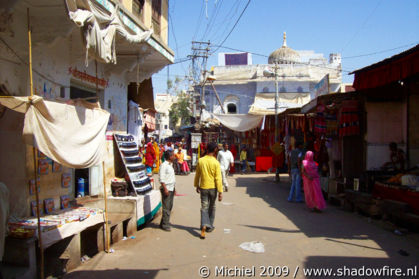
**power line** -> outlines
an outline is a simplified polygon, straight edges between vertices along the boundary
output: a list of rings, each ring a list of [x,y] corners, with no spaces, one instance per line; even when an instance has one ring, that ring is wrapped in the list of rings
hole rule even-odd
[[[33,69],[33,72],[37,74],[41,77],[50,82],[61,87],[69,88],[69,86],[64,85],[57,82],[46,76],[40,72],[35,69]],[[29,66],[29,64],[17,54],[15,50],[6,43],[3,38],[0,37],[0,41],[19,59],[24,65]]]
[[[215,32],[212,36],[212,41],[216,41],[225,36],[229,28],[228,27],[232,21],[235,17],[233,15],[234,8],[236,8],[235,10],[236,14],[238,12],[241,0],[236,0],[236,2],[232,5],[230,10],[229,11],[226,15],[223,21],[222,21],[216,26],[219,27],[214,29],[216,30]],[[220,32],[217,31],[222,30],[223,30],[220,34],[219,36],[215,36]],[[227,22],[228,20],[228,24]]]
[[[303,62],[287,61],[290,62],[301,65],[313,66],[314,67],[328,69],[333,70],[337,70],[342,72],[349,73],[353,71],[339,69],[323,66],[319,65],[311,64],[307,62]],[[241,50],[233,48],[227,47],[220,45],[214,45],[217,46],[219,50],[219,48],[224,48],[236,51],[248,53],[259,56],[268,58],[269,56],[262,54],[254,53],[249,51]]]
[[[342,59],[349,59],[362,57],[374,55],[382,53],[399,49],[408,47],[419,44],[419,42],[414,42],[416,43],[411,43],[406,45],[400,46],[393,48],[379,51],[370,53],[357,55],[353,56],[342,57]]]
[[[170,65],[172,65],[183,63],[191,60],[193,59],[190,57],[185,57],[187,58],[182,58],[177,61],[176,61]]]
[[[202,4],[200,14],[199,14],[197,23],[195,32],[193,38],[194,41],[198,33],[199,29],[200,28],[203,16],[204,8],[204,4],[202,1]],[[203,1],[205,0],[201,0]]]
[[[222,4],[222,0],[220,2],[220,4],[216,5],[216,7],[213,12],[211,18],[207,23],[206,28],[202,35],[201,40],[202,41],[203,41],[208,31],[208,33],[213,28],[213,24],[212,24],[216,17],[217,17],[220,10],[221,4]]]
[[[369,15],[364,21],[360,27],[355,33],[353,37],[347,42],[341,50],[341,54],[347,46],[352,42],[359,33],[365,26],[366,24],[375,12],[379,6],[382,2],[384,0],[380,0],[372,11]]]
[[[228,34],[225,38],[220,44],[221,45],[223,45],[225,41],[226,41],[233,31],[237,25],[244,13],[248,7],[251,1],[252,0],[248,0],[247,4],[246,5],[241,13],[239,17],[236,21],[232,28]],[[219,48],[219,47],[211,53],[211,55],[215,53]]]
[[[175,42],[176,48],[176,52],[179,53],[179,51],[176,35],[174,29],[174,27],[173,20],[170,14],[169,15],[169,19],[173,35],[173,37]],[[186,73],[186,69],[181,65],[184,72],[185,73]]]

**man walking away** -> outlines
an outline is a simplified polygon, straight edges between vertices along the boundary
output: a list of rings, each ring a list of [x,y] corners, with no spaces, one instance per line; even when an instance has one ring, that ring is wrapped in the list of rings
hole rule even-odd
[[[226,192],[228,192],[228,183],[227,178],[229,173],[230,167],[234,167],[234,159],[232,154],[228,149],[229,147],[227,143],[223,143],[223,150],[218,151],[217,160],[219,161],[221,170],[222,180],[223,185],[225,193]]]
[[[241,168],[242,166],[241,172],[242,174],[246,172],[247,170],[247,150],[246,146],[243,146],[241,151],[240,156]]]
[[[292,202],[294,197],[294,192],[295,194],[295,201],[298,202],[302,202],[301,189],[301,167],[303,151],[302,150],[302,145],[301,141],[296,143],[296,148],[291,151],[290,157],[288,161],[289,163],[289,173],[292,179],[292,183],[288,199],[289,202]]]
[[[207,155],[199,159],[197,164],[194,182],[194,187],[196,187],[196,191],[200,194],[201,200],[201,233],[200,238],[205,240],[205,232],[210,232],[214,230],[214,224],[217,193],[218,191],[218,200],[222,202],[222,194],[223,190],[222,185],[221,170],[220,165],[216,158],[217,150],[217,145],[212,142],[207,145]]]
[[[164,163],[160,166],[159,177],[161,185],[162,203],[162,217],[160,225],[161,228],[166,231],[171,231],[170,222],[170,218],[175,192],[175,173],[173,167],[173,162],[175,157],[173,151],[169,150],[164,153],[165,159]]]

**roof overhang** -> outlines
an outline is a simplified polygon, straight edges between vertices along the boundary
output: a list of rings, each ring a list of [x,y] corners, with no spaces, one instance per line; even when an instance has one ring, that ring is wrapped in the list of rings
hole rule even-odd
[[[7,20],[6,25],[1,27],[0,31],[5,34],[10,36],[2,36],[8,44],[13,45],[14,50],[22,56],[28,56],[27,44],[21,42],[26,38],[16,38],[15,34],[15,30],[27,29],[27,22],[21,22],[20,18],[26,18],[27,12],[29,10],[32,35],[32,47],[53,45],[57,40],[69,37],[75,29],[81,29],[70,18],[69,13],[79,9],[84,9],[88,10],[90,3],[106,15],[111,15],[117,6],[121,25],[129,36],[132,37],[143,32],[151,31],[143,25],[140,21],[116,1],[106,0],[62,0],[58,1],[44,0],[12,0],[10,1],[3,1],[0,5],[0,10],[3,10],[5,18],[10,16],[11,20]],[[105,71],[109,73],[126,74],[129,82],[140,82],[146,79],[166,66],[174,62],[174,52],[157,36],[153,34],[143,41],[139,42],[133,42],[117,33],[115,40],[116,64],[99,61],[105,64]],[[86,52],[85,43],[81,43],[81,46]],[[90,54],[94,50],[89,50]]]
[[[275,93],[257,93],[255,97],[254,102],[251,106],[249,110],[249,114],[260,115],[275,115]],[[291,108],[300,108],[309,102],[310,102],[310,93],[278,93],[278,114],[282,113]]]
[[[318,104],[323,103],[321,104],[327,105],[333,103],[341,103],[342,101],[359,98],[360,96],[359,92],[355,91],[351,91],[353,92],[343,93],[332,93],[324,95],[322,95],[312,100],[301,108],[301,113],[306,114],[310,113],[315,112],[317,105]]]
[[[388,85],[394,82],[400,81],[415,75],[419,74],[419,45],[416,46],[406,51],[361,69],[354,71],[349,74],[355,74],[353,86],[356,90],[364,90]]]

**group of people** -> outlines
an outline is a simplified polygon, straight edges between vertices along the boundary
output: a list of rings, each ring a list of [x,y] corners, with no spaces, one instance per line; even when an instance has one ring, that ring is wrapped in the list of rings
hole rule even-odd
[[[227,178],[230,168],[234,166],[234,159],[232,154],[228,149],[228,144],[224,143],[222,150],[219,150],[218,145],[214,143],[209,143],[206,151],[206,155],[200,158],[197,163],[194,181],[194,185],[198,194],[200,194],[201,202],[201,231],[200,238],[205,239],[207,232],[211,232],[215,229],[214,224],[216,204],[216,200],[222,201],[222,195],[224,191],[228,191],[228,183]],[[174,197],[176,194],[175,186],[176,182],[175,173],[173,166],[175,159],[175,153],[171,150],[167,150],[164,155],[165,160],[160,169],[159,176],[161,185],[162,201],[162,216],[160,226],[163,230],[170,231],[170,218]]]
[[[216,204],[217,197],[220,202],[223,197],[223,193],[228,191],[228,182],[227,178],[231,167],[234,167],[234,158],[227,143],[223,144],[220,150],[216,143],[209,143],[207,146],[206,155],[200,158],[197,163],[194,181],[194,186],[201,199],[201,211],[200,238],[205,239],[206,233],[214,230],[214,224]],[[288,201],[304,202],[301,193],[301,183],[303,180],[305,200],[308,207],[314,211],[320,211],[326,208],[326,204],[321,191],[319,171],[318,163],[314,161],[314,153],[311,151],[304,152],[302,148],[302,143],[297,143],[296,148],[292,150],[288,159],[289,165],[289,170],[292,181],[290,192],[288,197]],[[173,164],[177,158],[173,150],[167,150],[164,154],[164,161],[160,168],[159,175],[161,186],[163,212],[160,226],[163,230],[170,231],[170,218],[174,197],[176,193],[175,187],[176,181]],[[240,159],[244,158],[246,154],[241,154]]]
[[[304,196],[307,207],[313,211],[320,212],[326,208],[326,203],[323,196],[320,183],[319,167],[319,163],[314,161],[314,155],[313,151],[304,151],[302,142],[297,142],[295,148],[291,152],[288,159],[289,171],[292,183],[288,198],[288,202],[304,202],[301,193],[301,185],[303,181]]]
[[[159,173],[159,169],[161,164],[165,161],[165,157],[163,155],[165,151],[173,151],[175,158],[175,165],[176,173],[181,174],[189,174],[190,170],[189,166],[185,157],[183,150],[183,143],[176,143],[174,147],[173,147],[171,142],[166,143],[165,145],[159,144],[152,138],[147,144],[145,141],[142,142],[142,146],[140,150],[140,155],[142,156],[144,164],[146,165],[146,171],[148,176],[150,176],[154,173]]]

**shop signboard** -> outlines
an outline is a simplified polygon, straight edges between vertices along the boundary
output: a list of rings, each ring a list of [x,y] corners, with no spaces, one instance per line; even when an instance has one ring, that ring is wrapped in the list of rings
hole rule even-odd
[[[195,149],[199,148],[199,145],[202,141],[202,134],[200,133],[191,133],[191,148]]]
[[[328,74],[324,76],[314,87],[312,98],[313,99],[323,95],[329,94],[329,74]]]

